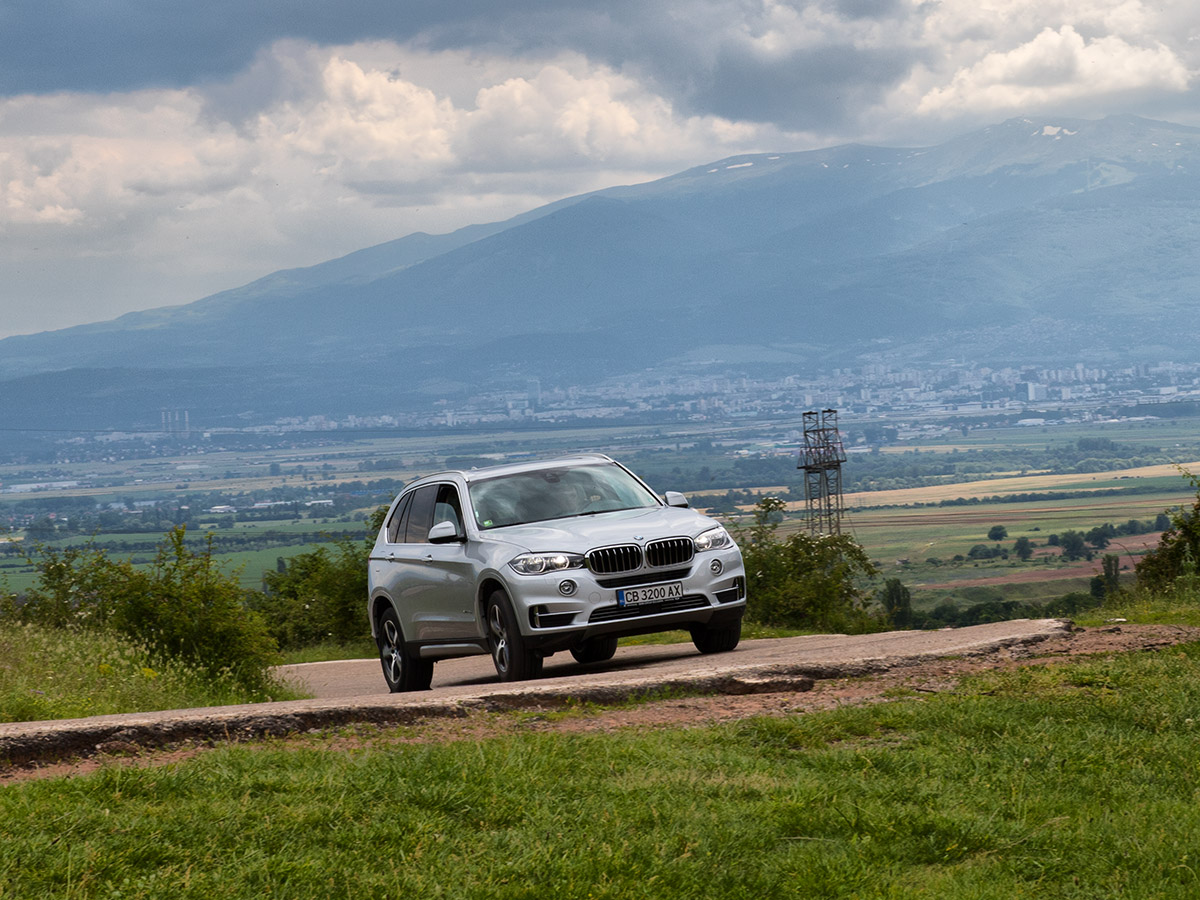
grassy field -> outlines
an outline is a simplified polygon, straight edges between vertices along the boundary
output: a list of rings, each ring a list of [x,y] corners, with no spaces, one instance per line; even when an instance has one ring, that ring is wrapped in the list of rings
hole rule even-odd
[[[230,678],[214,678],[182,662],[154,660],[144,648],[113,633],[60,630],[0,623],[0,722],[72,718],[106,714],[260,702],[267,699],[293,699],[297,694],[283,684],[274,685],[270,695],[246,691]]]
[[[897,696],[892,703],[690,729],[632,730],[606,734],[526,734],[434,744],[420,744],[420,727],[219,749],[169,765],[144,768],[109,766],[90,776],[0,786],[0,896],[98,898],[381,897],[546,898],[997,898],[1194,898],[1199,890],[1195,837],[1200,828],[1200,783],[1194,761],[1200,703],[1200,647],[1190,645],[1154,653],[1021,669],[968,680],[950,694]]]

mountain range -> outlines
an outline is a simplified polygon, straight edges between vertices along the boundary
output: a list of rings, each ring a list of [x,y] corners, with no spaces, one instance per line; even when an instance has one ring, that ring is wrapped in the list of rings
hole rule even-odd
[[[131,427],[155,424],[161,407],[184,408],[210,426],[296,415],[387,412],[536,378],[551,384],[584,383],[652,368],[811,371],[876,361],[902,366],[930,365],[952,358],[994,365],[1148,362],[1195,357],[1200,329],[1195,314],[1200,287],[1200,129],[1126,116],[1092,120],[1018,118],[927,148],[895,148],[848,145],[819,150],[731,157],[646,184],[617,187],[559,201],[509,220],[438,235],[414,234],[305,269],[287,270],[187,305],[132,313],[111,321],[0,340],[0,418],[23,427]]]

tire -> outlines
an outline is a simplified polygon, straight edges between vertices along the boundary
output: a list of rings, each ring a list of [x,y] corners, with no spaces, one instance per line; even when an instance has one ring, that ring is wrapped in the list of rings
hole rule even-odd
[[[488,644],[498,676],[502,682],[520,681],[535,677],[541,673],[544,659],[526,647],[510,602],[503,590],[496,589],[488,598],[485,609],[485,617]]]
[[[618,645],[618,637],[597,637],[583,642],[579,647],[571,648],[570,653],[578,663],[587,664],[603,662],[613,658]]]
[[[714,626],[696,627],[691,630],[692,641],[699,652],[706,654],[733,651],[740,641],[742,623],[740,617],[736,622]]]
[[[377,632],[377,640],[384,677],[391,693],[428,690],[431,684],[434,662],[409,655],[406,651],[400,623],[394,609],[388,606],[380,617]]]

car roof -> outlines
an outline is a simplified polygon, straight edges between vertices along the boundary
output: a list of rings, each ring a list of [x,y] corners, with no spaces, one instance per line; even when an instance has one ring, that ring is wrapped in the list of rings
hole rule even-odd
[[[513,462],[465,470],[461,469],[448,470],[424,476],[406,485],[405,490],[429,482],[444,481],[447,477],[458,476],[468,483],[500,475],[511,474],[577,465],[594,465],[598,463],[617,464],[608,455],[597,453],[585,453],[544,459]]]

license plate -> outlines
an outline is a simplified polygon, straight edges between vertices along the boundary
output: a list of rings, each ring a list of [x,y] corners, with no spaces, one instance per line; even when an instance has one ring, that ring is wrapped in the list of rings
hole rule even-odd
[[[617,601],[620,606],[635,606],[683,598],[683,592],[682,581],[617,590]]]

